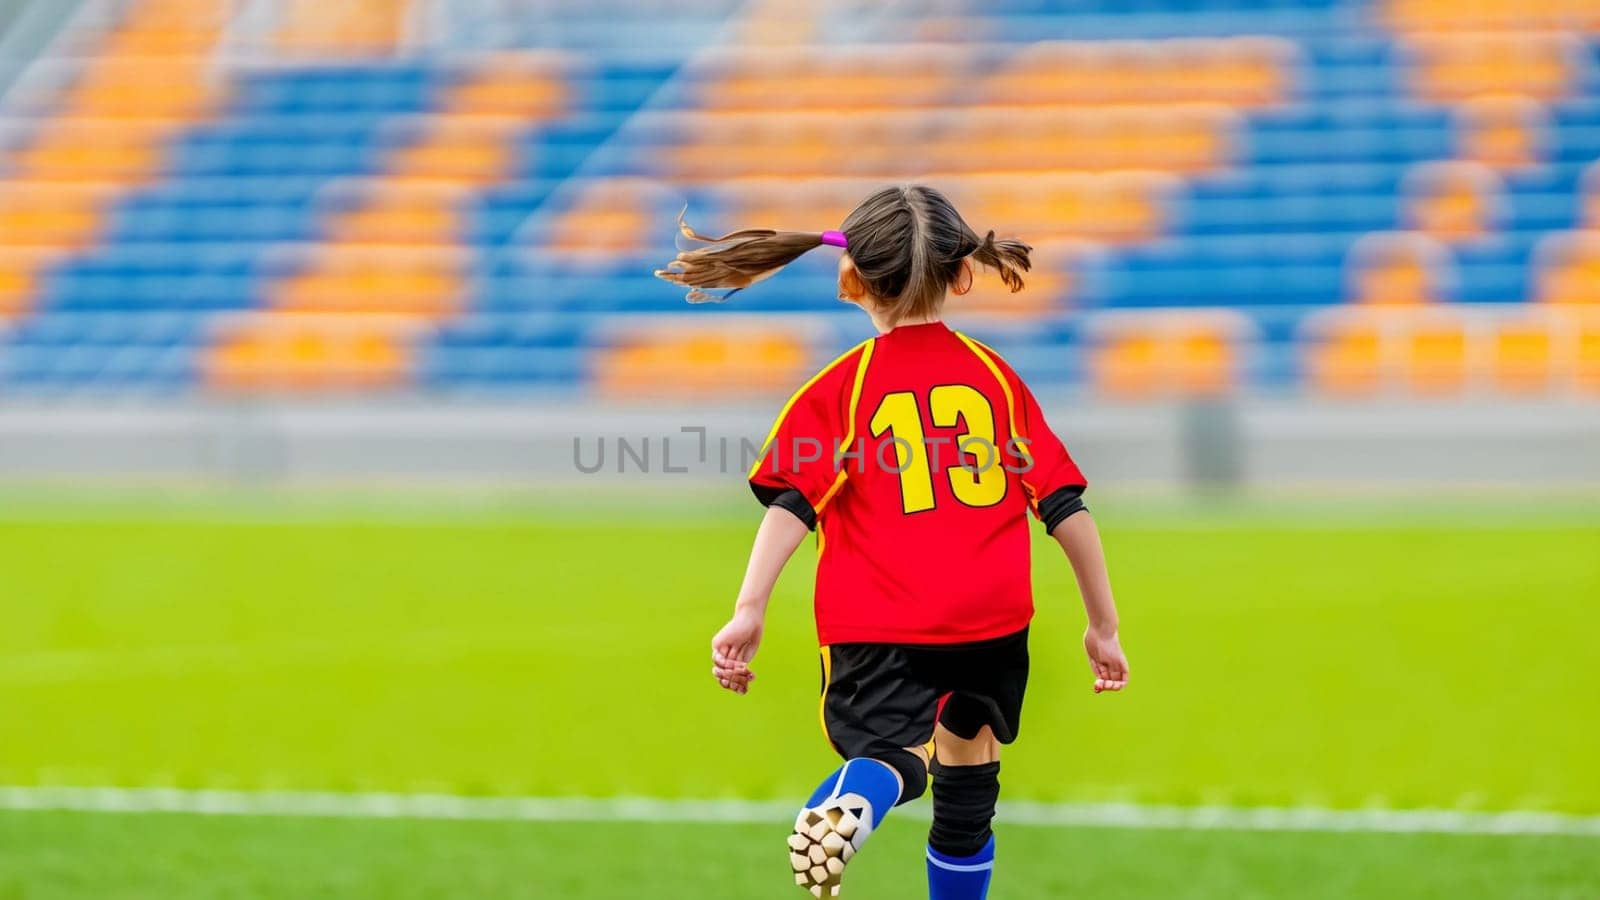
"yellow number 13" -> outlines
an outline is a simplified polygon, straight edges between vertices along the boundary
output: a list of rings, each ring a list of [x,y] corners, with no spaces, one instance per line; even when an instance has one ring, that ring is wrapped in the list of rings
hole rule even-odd
[[[971,468],[950,464],[945,470],[953,494],[959,502],[972,507],[989,507],[1003,500],[1007,487],[1006,471],[999,463],[993,409],[986,397],[968,384],[937,385],[928,393],[930,420],[935,427],[952,428],[964,419],[967,430],[956,437],[953,452],[977,457]],[[904,512],[910,514],[935,508],[934,487],[922,417],[914,392],[904,391],[885,394],[870,422],[873,437],[893,433]]]

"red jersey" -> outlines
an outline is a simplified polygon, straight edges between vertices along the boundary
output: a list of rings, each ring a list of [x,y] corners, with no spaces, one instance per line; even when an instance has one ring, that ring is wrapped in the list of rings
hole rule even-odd
[[[940,644],[983,640],[1013,633],[1027,626],[1033,614],[1027,512],[1038,513],[1038,501],[1061,489],[1083,490],[1085,478],[1044,419],[1030,390],[999,356],[982,344],[937,322],[902,326],[852,348],[803,385],[784,406],[750,475],[751,486],[765,503],[789,488],[798,491],[817,513],[819,557],[815,588],[815,612],[821,644],[858,642]]]

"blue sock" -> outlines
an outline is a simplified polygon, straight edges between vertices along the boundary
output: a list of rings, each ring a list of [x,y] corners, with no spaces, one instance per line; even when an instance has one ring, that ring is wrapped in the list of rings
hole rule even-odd
[[[995,855],[995,841],[992,835],[989,840],[977,854],[969,857],[956,857],[941,853],[930,846],[927,850],[927,870],[930,900],[984,900],[987,896]]]
[[[806,804],[807,808],[818,807],[838,798],[854,795],[861,801],[849,800],[844,804],[860,821],[866,832],[870,832],[899,800],[901,792],[900,778],[893,768],[878,760],[864,757],[850,759],[821,783]]]

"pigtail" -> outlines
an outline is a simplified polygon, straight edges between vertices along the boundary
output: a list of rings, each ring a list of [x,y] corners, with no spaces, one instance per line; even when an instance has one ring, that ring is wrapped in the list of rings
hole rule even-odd
[[[666,267],[655,271],[656,277],[691,289],[686,298],[691,303],[719,301],[771,275],[800,256],[823,243],[823,234],[801,232],[783,232],[767,229],[745,229],[714,237],[700,234],[690,227],[681,212],[677,222],[679,230],[688,240],[706,245],[681,251]],[[730,289],[728,293],[720,295],[709,293],[708,289]]]
[[[1031,246],[1019,240],[1007,239],[996,241],[995,232],[991,230],[971,255],[973,259],[985,266],[996,270],[1012,293],[1020,291],[1024,285],[1022,273],[1031,270],[1030,256]]]

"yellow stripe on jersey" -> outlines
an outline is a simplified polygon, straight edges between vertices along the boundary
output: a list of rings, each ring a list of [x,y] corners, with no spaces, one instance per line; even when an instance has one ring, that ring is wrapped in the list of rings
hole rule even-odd
[[[1017,425],[1017,405],[1009,383],[994,360],[999,357],[992,349],[960,332],[956,332],[957,336],[974,352],[997,380],[1007,401],[1010,431],[1013,438],[1020,437],[1024,440],[1016,445],[1021,455],[1031,458],[1031,454],[1026,445],[1026,436]]]
[[[831,648],[825,645],[820,648],[821,662],[823,673],[823,684],[821,696],[819,703],[819,722],[825,738],[832,744],[826,720],[825,707],[828,690],[831,682]]]
[[[1013,392],[1008,381],[995,362],[999,355],[986,345],[959,332],[954,332],[984,364],[996,379],[1000,386],[1007,402],[1009,425],[1012,441],[1018,452],[1031,464],[1033,456],[1027,445],[1028,438],[1017,425],[1017,406]],[[1037,499],[1032,488],[1025,477],[1021,482],[1030,505],[1036,508]]]
[[[873,339],[868,339],[835,358],[801,386],[782,407],[767,437],[762,445],[760,454],[748,474],[747,479],[753,478],[758,474],[761,464],[786,417],[795,403],[818,381],[851,355],[865,347],[869,356]]]
[[[853,449],[855,440],[855,424],[864,380],[872,355],[875,344],[871,339],[861,344],[862,354],[858,363],[847,412],[847,424],[846,431],[841,447],[847,450]],[[846,481],[848,471],[848,465],[840,465],[833,484],[817,504],[815,511],[818,515]]]

